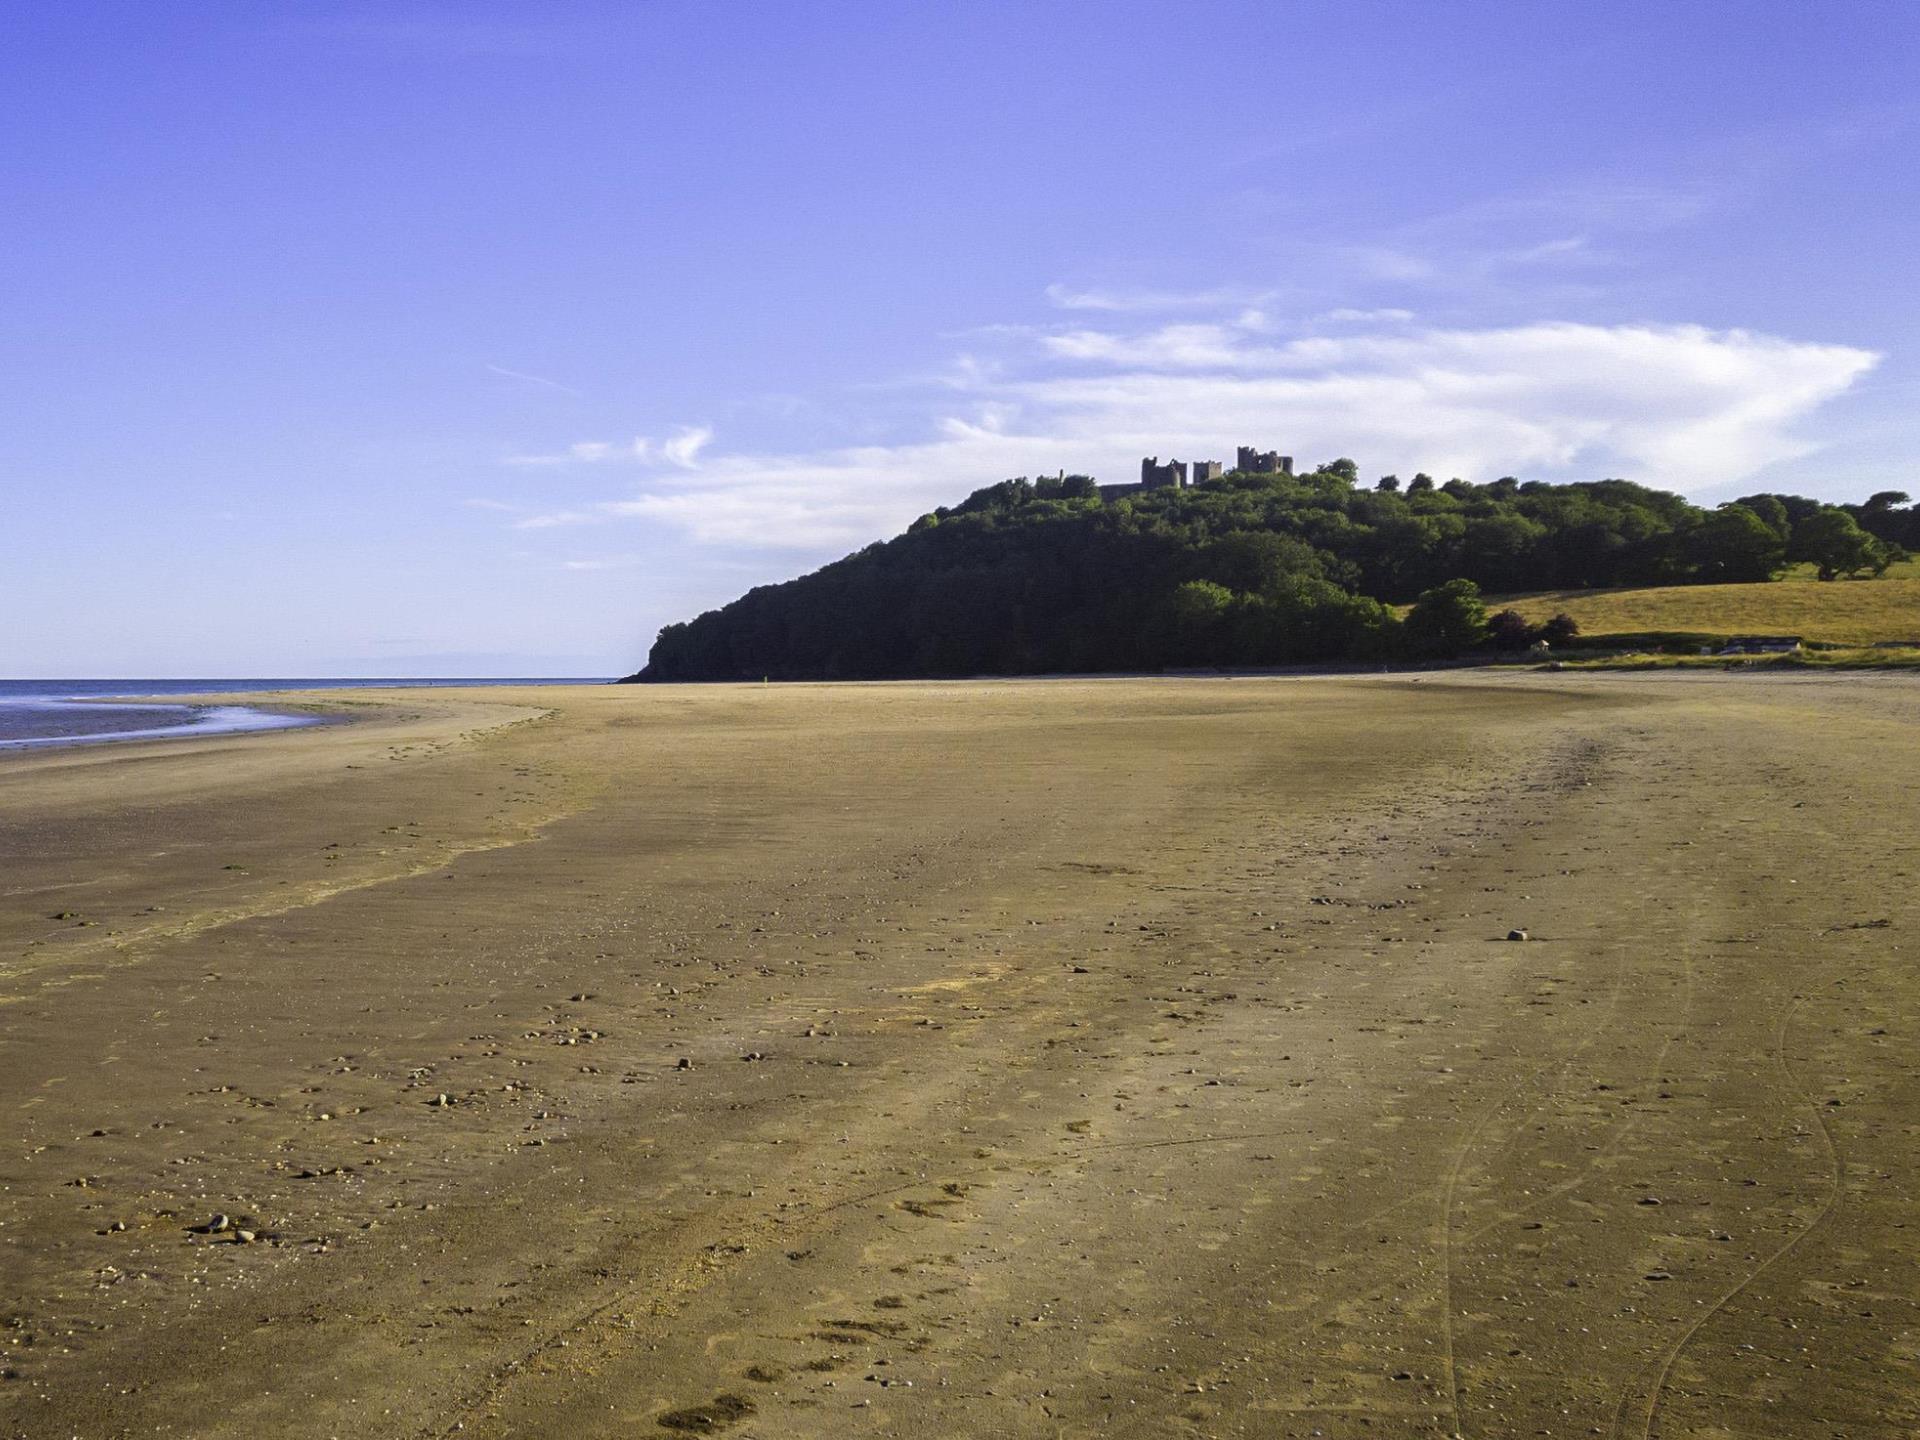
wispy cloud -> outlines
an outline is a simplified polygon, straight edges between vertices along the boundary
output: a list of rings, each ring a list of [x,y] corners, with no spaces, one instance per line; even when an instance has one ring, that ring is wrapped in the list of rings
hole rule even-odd
[[[1415,319],[1415,312],[1404,308],[1390,307],[1371,309],[1361,309],[1342,307],[1327,312],[1319,318],[1324,321],[1339,324],[1378,324],[1382,323],[1393,324],[1409,322]]]
[[[1545,187],[1525,192],[1487,197],[1414,221],[1402,229],[1405,236],[1449,237],[1461,241],[1485,240],[1531,230],[1566,233],[1598,230],[1643,233],[1666,231],[1701,219],[1722,202],[1717,187],[1704,181],[1656,183],[1597,177],[1588,180]]]
[[[1668,488],[1703,491],[1731,483],[1814,448],[1796,427],[1872,367],[1878,357],[1862,349],[1689,325],[1601,325],[1555,322],[1480,329],[1424,327],[1315,331],[1279,341],[1260,328],[1221,321],[1130,329],[1081,327],[1039,336],[1002,368],[959,388],[959,406],[930,418],[924,439],[900,445],[851,446],[810,453],[714,453],[677,472],[662,447],[636,495],[521,521],[524,528],[578,525],[627,517],[670,523],[703,543],[822,550],[880,538],[927,510],[1009,475],[1088,471],[1106,480],[1132,478],[1142,454],[1229,458],[1236,442],[1280,447],[1308,463],[1351,454],[1371,469],[1486,478],[1508,472],[1541,479],[1621,475]]]
[[[546,377],[493,364],[487,363],[484,368],[495,375],[549,389],[577,397],[582,395],[581,391]]]
[[[1599,177],[1511,194],[1489,196],[1334,241],[1285,233],[1276,239],[1276,253],[1303,295],[1337,295],[1348,309],[1418,309],[1425,314],[1466,314],[1484,318],[1607,309],[1620,297],[1622,278],[1633,275],[1636,259],[1654,249],[1649,239],[1704,221],[1734,203],[1741,182],[1735,177],[1675,179],[1664,184]]]
[[[618,445],[609,442],[595,441],[574,442],[558,452],[512,454],[504,458],[505,464],[526,467],[551,467],[588,464],[619,458],[645,461],[651,454],[651,444],[640,437]]]
[[[575,509],[531,515],[515,522],[514,528],[525,530],[539,530],[578,526],[594,523],[604,517],[604,509]]]
[[[1225,324],[1185,324],[1164,326],[1138,335],[1088,329],[1080,329],[1046,336],[1041,343],[1048,355],[1072,361],[1118,363],[1185,369],[1238,367],[1260,353],[1242,343],[1244,335],[1237,327]]]
[[[668,462],[686,469],[697,466],[700,453],[712,441],[713,433],[711,427],[692,427],[684,429],[660,446],[661,456]]]
[[[1218,309],[1224,307],[1259,307],[1272,299],[1275,292],[1237,289],[1231,287],[1186,291],[1104,289],[1081,289],[1055,284],[1048,287],[1045,293],[1050,304],[1060,309],[1118,313],[1138,313],[1192,309]]]
[[[683,427],[664,442],[639,435],[627,441],[611,442],[594,440],[573,442],[557,452],[513,454],[505,457],[504,464],[525,467],[555,467],[593,465],[608,463],[649,464],[660,462],[683,468],[692,468],[697,465],[700,452],[712,439],[712,430],[707,427]]]

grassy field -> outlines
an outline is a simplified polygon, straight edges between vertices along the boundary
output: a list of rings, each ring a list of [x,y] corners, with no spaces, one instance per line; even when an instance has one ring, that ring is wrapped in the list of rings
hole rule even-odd
[[[1889,650],[1865,648],[1850,648],[1752,656],[1689,655],[1646,652],[1610,655],[1589,660],[1571,659],[1555,662],[1569,669],[1645,670],[1666,669],[1843,669],[1920,670],[1920,649]]]
[[[1489,609],[1512,608],[1536,623],[1562,612],[1574,617],[1585,637],[1616,633],[1691,632],[1711,635],[1777,633],[1842,644],[1868,645],[1878,641],[1920,638],[1920,565],[1907,561],[1880,579],[1823,583],[1803,572],[1772,583],[1549,592],[1488,598]]]

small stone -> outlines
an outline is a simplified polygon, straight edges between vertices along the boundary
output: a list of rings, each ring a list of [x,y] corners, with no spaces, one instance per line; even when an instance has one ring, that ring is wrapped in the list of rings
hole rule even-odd
[[[222,1233],[230,1228],[231,1222],[228,1216],[223,1213],[215,1213],[206,1224],[206,1232],[212,1234]]]
[[[693,1067],[693,1062],[687,1057],[681,1057],[677,1060],[675,1068],[679,1070],[691,1070]]]
[[[245,1244],[253,1244],[257,1237],[256,1232],[245,1228],[234,1231],[236,1243]]]
[[[1530,939],[1529,931],[1522,929],[1513,929],[1508,932],[1506,939],[1511,942],[1524,942]]]

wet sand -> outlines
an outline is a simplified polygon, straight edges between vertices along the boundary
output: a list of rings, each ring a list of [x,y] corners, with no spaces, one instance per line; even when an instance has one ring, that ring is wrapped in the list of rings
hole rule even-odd
[[[1525,675],[1392,679],[362,692],[311,697],[354,725],[0,758],[0,1434],[23,1436],[1908,1436],[1920,1428],[1917,1180],[1920,685],[1895,677]]]

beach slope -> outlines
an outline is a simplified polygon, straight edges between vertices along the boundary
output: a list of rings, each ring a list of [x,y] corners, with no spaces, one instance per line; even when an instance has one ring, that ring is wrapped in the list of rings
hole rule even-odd
[[[1918,685],[1897,676],[1518,676],[373,692],[310,697],[355,724],[0,758],[0,1434],[19,1436],[1153,1436],[1910,1435],[1920,1424],[1912,1121],[1920,1109]]]

